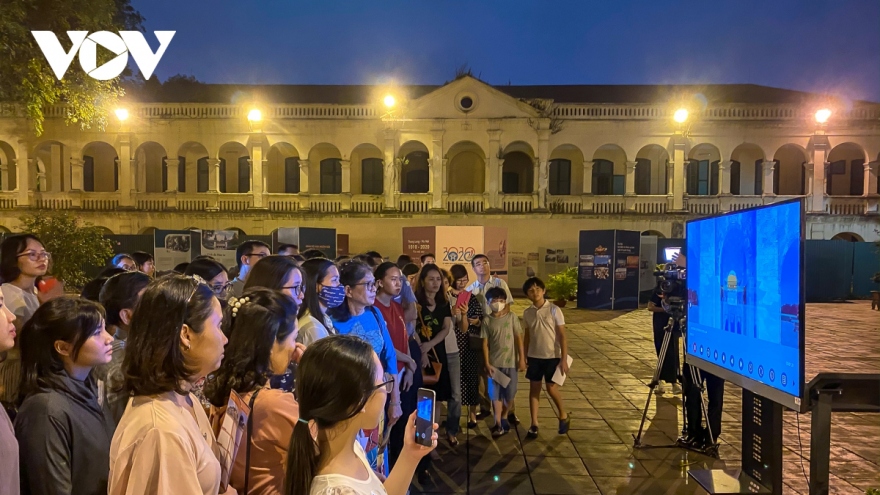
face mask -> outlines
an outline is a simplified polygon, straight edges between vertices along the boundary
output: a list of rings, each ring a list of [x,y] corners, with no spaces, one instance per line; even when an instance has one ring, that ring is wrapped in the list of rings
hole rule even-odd
[[[321,303],[329,309],[337,307],[343,303],[345,298],[345,286],[341,285],[335,287],[329,286],[324,286],[318,296]]]
[[[490,307],[493,312],[500,312],[505,308],[506,304],[505,302],[501,302],[497,301],[492,303],[491,302]]]

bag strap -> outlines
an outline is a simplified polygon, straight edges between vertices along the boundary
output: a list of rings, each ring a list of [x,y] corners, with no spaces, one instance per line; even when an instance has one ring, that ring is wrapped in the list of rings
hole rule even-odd
[[[244,495],[248,495],[249,483],[249,477],[250,459],[252,438],[254,407],[256,398],[261,388],[258,388],[253,394],[249,402],[249,407],[250,411],[248,416],[247,425],[247,434],[246,457],[244,488]]]

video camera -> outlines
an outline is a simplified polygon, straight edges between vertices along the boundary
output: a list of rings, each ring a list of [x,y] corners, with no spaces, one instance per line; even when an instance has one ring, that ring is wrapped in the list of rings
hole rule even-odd
[[[654,271],[654,276],[658,279],[658,283],[660,290],[664,296],[664,305],[667,312],[677,319],[684,313],[684,306],[686,299],[686,287],[687,273],[686,268],[678,266],[674,263],[666,263],[662,269]]]

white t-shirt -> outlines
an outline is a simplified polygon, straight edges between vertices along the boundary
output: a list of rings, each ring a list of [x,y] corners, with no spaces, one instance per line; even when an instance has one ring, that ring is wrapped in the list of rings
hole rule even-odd
[[[528,357],[543,359],[561,358],[561,347],[556,337],[556,326],[561,326],[565,324],[563,313],[556,305],[546,299],[542,307],[538,308],[533,305],[526,309],[523,314],[523,318],[529,338],[529,347],[526,352]]]
[[[359,480],[348,476],[333,474],[316,476],[313,480],[309,495],[388,495],[383,484],[375,474],[367,461],[365,452],[361,444],[356,441],[354,445],[355,453],[363,463],[369,475],[366,480]]]
[[[299,326],[299,330],[296,341],[307,346],[316,341],[325,337],[336,334],[332,321],[326,314],[323,323],[316,318],[307,310],[298,321]]]
[[[497,277],[492,277],[484,284],[480,284],[479,279],[473,282],[465,289],[477,297],[482,306],[484,315],[488,315],[492,313],[485,295],[488,290],[495,287],[499,287],[503,289],[507,295],[507,301],[508,305],[513,304],[514,300],[507,284],[504,280]]]
[[[452,354],[458,354],[460,350],[457,343],[456,332],[459,324],[453,315],[453,327],[444,339],[445,348],[447,355]],[[455,305],[455,298],[450,297],[447,293],[447,298],[451,306],[450,306],[454,311]]]

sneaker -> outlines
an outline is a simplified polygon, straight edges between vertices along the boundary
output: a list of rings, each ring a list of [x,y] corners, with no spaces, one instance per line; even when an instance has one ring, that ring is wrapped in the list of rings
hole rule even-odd
[[[507,419],[510,424],[515,425],[515,426],[520,424],[520,422],[518,418],[515,413],[509,413],[507,417]]]
[[[682,389],[680,385],[676,382],[677,383],[673,383],[672,390],[673,393],[677,395],[679,395],[682,393]]]
[[[502,436],[507,433],[502,426],[498,425],[495,425],[491,430],[492,437],[496,438]]]
[[[558,433],[561,434],[565,434],[569,431],[571,420],[570,415],[569,415],[563,420],[559,420],[559,428]]]
[[[533,439],[538,437],[538,426],[537,426],[532,425],[529,429],[527,433],[527,437]]]
[[[655,388],[655,393],[659,395],[660,395],[664,394],[666,390],[665,391],[664,381],[658,381],[658,382]]]

